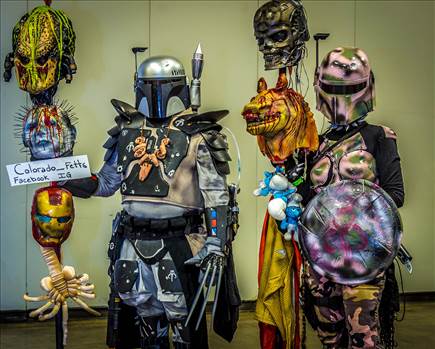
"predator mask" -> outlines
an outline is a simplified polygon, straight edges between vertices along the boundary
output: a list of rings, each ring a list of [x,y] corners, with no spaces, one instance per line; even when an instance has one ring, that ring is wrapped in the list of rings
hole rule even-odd
[[[54,187],[46,187],[37,190],[34,195],[31,214],[32,222],[32,233],[35,240],[43,247],[58,247],[69,237],[72,227],[74,219],[74,208],[72,194],[68,191],[62,188]]]
[[[258,143],[261,151],[265,155],[273,162],[281,162],[291,155],[298,149],[304,149],[312,151],[317,150],[318,144],[318,137],[315,123],[313,115],[303,97],[292,89],[288,88],[288,82],[285,71],[281,71],[275,88],[268,89],[266,82],[262,77],[259,81],[257,90],[258,95],[252,98],[250,102],[243,109],[242,114],[247,124],[247,132],[257,136]]]
[[[54,10],[48,6],[42,6],[34,8],[30,13],[23,16],[15,26],[13,32],[13,52],[7,55],[5,62],[5,70],[4,77],[5,81],[9,81],[11,77],[11,70],[14,65],[20,90],[21,89],[28,92],[32,95],[36,95],[49,89],[56,86],[61,79],[65,78],[66,82],[71,82],[72,76],[76,71],[76,65],[73,57],[75,49],[75,35],[71,21],[62,10]]]
[[[335,126],[340,126],[347,125],[366,116],[369,112],[373,111],[375,100],[374,78],[367,55],[360,48],[337,48],[326,55],[316,73],[314,82],[317,102],[317,109]]]
[[[31,159],[35,160],[50,159],[59,157],[72,155],[73,148],[76,138],[76,129],[73,123],[75,119],[72,112],[72,108],[64,102],[59,105],[48,105],[36,106],[23,112],[19,117],[23,126],[21,135],[24,146],[30,150]]]
[[[309,40],[309,35],[304,8],[299,0],[273,0],[260,7],[255,14],[253,23],[255,34],[260,51],[263,53],[265,62],[265,70],[271,70],[295,65],[303,58],[305,51],[305,42]]]

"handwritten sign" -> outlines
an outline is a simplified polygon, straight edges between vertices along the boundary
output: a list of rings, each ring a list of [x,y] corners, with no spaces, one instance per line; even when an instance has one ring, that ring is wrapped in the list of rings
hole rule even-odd
[[[11,186],[23,185],[56,181],[63,181],[73,179],[83,178],[91,176],[87,154],[78,156],[65,157],[43,160],[7,165],[7,169]]]

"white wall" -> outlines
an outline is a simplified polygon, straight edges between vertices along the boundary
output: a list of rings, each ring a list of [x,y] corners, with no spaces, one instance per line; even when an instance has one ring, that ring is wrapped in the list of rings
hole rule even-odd
[[[245,126],[240,114],[242,107],[255,93],[257,77],[265,76],[272,85],[277,73],[263,72],[263,59],[258,56],[252,28],[252,19],[259,1],[57,1],[52,6],[65,10],[72,20],[77,36],[76,56],[78,71],[71,85],[61,84],[56,97],[68,99],[74,106],[79,120],[75,154],[88,154],[94,171],[100,167],[104,151],[101,147],[115,115],[109,101],[113,97],[133,103],[132,83],[134,68],[134,57],[130,50],[132,46],[149,46],[150,50],[144,55],[169,54],[177,56],[189,67],[192,54],[199,40],[203,46],[206,62],[203,75],[203,110],[225,108],[231,111],[223,123],[235,132],[240,143],[242,156],[241,228],[235,244],[235,255],[239,283],[243,300],[255,299],[257,288],[257,257],[260,232],[266,200],[254,198],[251,194],[269,163],[258,152],[255,139],[243,131]],[[321,56],[334,47],[342,45],[358,45],[368,53],[376,76],[377,108],[368,120],[392,127],[398,134],[406,188],[406,204],[401,211],[405,228],[405,244],[415,257],[415,271],[412,277],[406,276],[406,291],[435,291],[434,184],[434,124],[435,107],[433,103],[434,59],[434,3],[422,1],[405,2],[395,1],[304,1],[311,33],[330,31],[331,37],[321,44]],[[19,91],[14,77],[10,83],[1,82],[1,153],[0,310],[26,308],[21,296],[25,292],[39,295],[39,281],[47,272],[36,244],[31,237],[29,210],[35,186],[10,188],[4,165],[25,160],[18,141],[13,136],[13,115],[26,101],[26,95]],[[95,305],[105,305],[108,291],[106,246],[110,236],[111,221],[119,206],[119,199],[118,195],[108,199],[75,200],[77,214],[72,235],[63,246],[65,264],[74,265],[78,272],[88,272],[97,286]],[[1,0],[1,60],[11,50],[11,28],[25,11],[39,5],[39,1],[5,1]],[[315,61],[315,42],[308,43],[309,57],[304,61],[309,77],[307,100],[314,110],[314,96],[311,85]],[[316,113],[319,131],[323,123],[322,117]]]

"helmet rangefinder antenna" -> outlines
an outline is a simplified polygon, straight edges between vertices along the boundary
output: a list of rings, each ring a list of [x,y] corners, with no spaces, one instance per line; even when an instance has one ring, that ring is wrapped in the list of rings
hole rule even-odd
[[[200,87],[201,83],[200,80],[204,63],[204,56],[202,52],[200,43],[199,43],[193,55],[192,62],[192,80],[190,90],[191,107],[194,112],[198,110],[201,105],[201,98]]]
[[[138,68],[137,63],[137,53],[140,52],[144,52],[149,48],[145,47],[134,47],[133,46],[132,51],[135,56],[135,67],[134,84],[134,89],[136,89],[137,81],[137,72]]]
[[[319,40],[326,40],[330,35],[330,33],[317,33],[313,36],[316,43],[316,70],[318,69],[319,65]]]

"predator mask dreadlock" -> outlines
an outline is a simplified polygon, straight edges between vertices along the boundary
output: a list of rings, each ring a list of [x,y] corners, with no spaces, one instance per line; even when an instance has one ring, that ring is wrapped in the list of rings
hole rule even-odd
[[[4,77],[5,81],[9,81],[11,77],[11,68],[15,67],[19,88],[33,95],[37,95],[56,86],[61,79],[65,78],[66,82],[71,82],[72,76],[76,71],[76,65],[73,57],[75,49],[75,35],[71,21],[62,10],[55,10],[47,6],[40,6],[23,16],[15,26],[13,32],[13,52],[8,54],[5,60],[5,70]]]
[[[295,149],[306,149],[312,151],[316,150],[318,146],[318,141],[317,132],[313,115],[303,97],[292,89],[288,87],[288,82],[285,71],[281,71],[275,88],[268,89],[266,82],[262,77],[259,81],[257,90],[258,94],[244,107],[242,114],[247,123],[247,132],[257,136],[258,142],[261,152],[274,162],[278,162],[282,161],[294,153]]]

